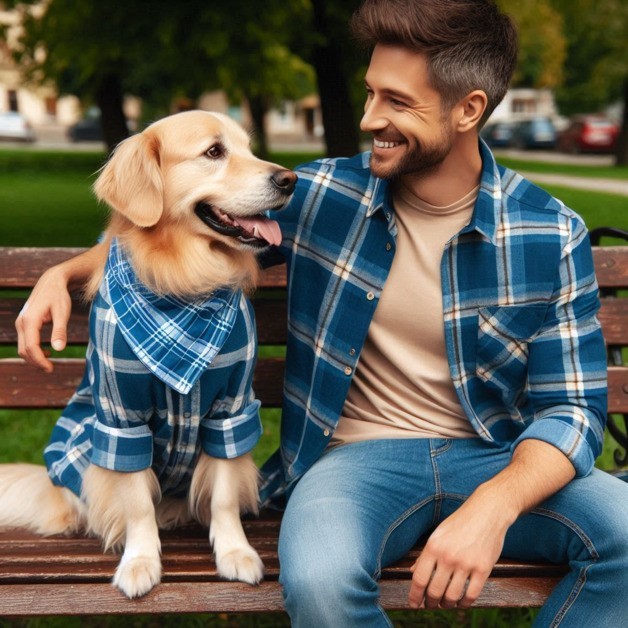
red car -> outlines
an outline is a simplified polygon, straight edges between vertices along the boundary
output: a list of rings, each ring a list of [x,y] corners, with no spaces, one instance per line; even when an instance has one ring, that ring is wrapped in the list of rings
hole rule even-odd
[[[618,125],[605,117],[597,116],[576,116],[571,121],[568,127],[561,133],[558,145],[560,151],[573,153],[588,152],[613,152],[615,148],[619,131]]]

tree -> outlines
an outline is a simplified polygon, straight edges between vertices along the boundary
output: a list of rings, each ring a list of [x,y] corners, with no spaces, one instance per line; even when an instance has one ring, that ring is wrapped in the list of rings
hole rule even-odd
[[[519,43],[519,55],[517,68],[513,80],[513,85],[538,88],[554,88],[563,82],[563,70],[566,54],[566,42],[563,32],[563,24],[561,16],[552,5],[550,0],[498,0],[501,9],[511,16],[517,27]]]
[[[35,2],[14,2],[14,9],[21,12],[24,31],[16,56],[29,81],[55,83],[60,93],[73,93],[97,104],[101,108],[105,140],[110,148],[128,134],[122,109],[124,83],[123,78],[128,70],[127,51],[123,54],[120,45],[104,46],[111,40],[119,42],[122,36],[132,42],[137,27],[128,12],[124,15],[108,10],[107,3],[73,2],[69,0],[55,0],[43,7]]]
[[[628,3],[624,0],[551,0],[562,16],[568,51],[564,71],[564,82],[556,93],[560,109],[565,114],[595,112],[615,101],[623,102],[623,115],[616,157],[616,164],[628,165],[628,48]]]
[[[297,100],[315,91],[315,78],[313,68],[290,48],[291,39],[303,31],[303,24],[309,20],[309,8],[307,0],[266,0],[263,12],[260,16],[259,6],[246,0],[236,0],[225,14],[225,20],[229,35],[226,47],[217,55],[208,54],[217,69],[218,83],[234,101],[247,100],[253,121],[257,140],[256,152],[263,157],[268,157],[265,117],[271,107],[280,105],[286,100]],[[197,50],[203,47],[203,42],[191,40],[189,45]],[[231,10],[239,17],[234,21]]]
[[[325,0],[311,0],[313,11],[313,22],[315,37],[311,50],[311,62],[316,70],[328,156],[349,156],[359,152],[359,137],[355,106],[351,97],[350,76],[354,73],[357,64],[350,38],[348,26],[350,13],[358,6],[358,2],[329,2]]]
[[[103,130],[108,148],[112,149],[127,133],[122,106],[123,94],[137,95],[163,113],[176,95],[194,99],[204,91],[222,87],[232,94],[249,96],[264,139],[263,113],[269,105],[286,96],[295,97],[312,89],[312,71],[288,50],[281,40],[282,28],[274,28],[279,19],[285,20],[299,5],[304,6],[304,0],[287,0],[280,5],[277,0],[268,0],[265,6],[274,5],[274,10],[259,11],[249,1],[237,0],[215,6],[196,0],[174,3],[163,0],[155,0],[149,4],[142,0],[94,3],[89,0],[51,0],[44,6],[33,0],[9,0],[8,4],[23,14],[24,33],[16,55],[31,81],[53,81],[61,93],[73,93],[86,102],[94,102],[101,108]]]

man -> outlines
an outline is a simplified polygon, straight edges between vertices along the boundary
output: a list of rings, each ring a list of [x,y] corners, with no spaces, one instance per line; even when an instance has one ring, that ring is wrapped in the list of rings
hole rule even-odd
[[[570,570],[539,613],[538,626],[619,626],[625,621],[628,556],[628,487],[591,467],[601,448],[606,410],[605,350],[595,313],[599,305],[587,232],[579,216],[513,172],[498,167],[477,132],[505,93],[516,61],[516,33],[490,0],[367,0],[353,18],[354,33],[374,48],[365,81],[367,96],[362,128],[373,135],[372,152],[349,159],[324,160],[301,167],[294,201],[280,216],[289,281],[289,328],[281,448],[264,468],[263,500],[286,502],[280,538],[281,577],[287,609],[295,626],[390,626],[377,600],[380,569],[405,554],[422,534],[430,535],[416,564],[409,596],[411,607],[467,607],[476,600],[498,556],[570,562]],[[18,320],[21,355],[44,368],[50,368],[38,345],[41,322],[53,320],[53,336],[62,346],[69,307],[65,286],[80,279],[99,259],[96,250],[49,272],[32,294],[27,312]]]

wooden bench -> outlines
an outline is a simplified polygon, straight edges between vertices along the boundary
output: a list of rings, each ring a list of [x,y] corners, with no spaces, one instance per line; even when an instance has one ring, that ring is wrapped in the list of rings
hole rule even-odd
[[[130,601],[110,585],[118,557],[103,552],[97,540],[80,536],[41,538],[23,531],[0,532],[0,617],[106,614],[228,612],[270,612],[283,610],[278,574],[277,543],[281,515],[263,512],[259,519],[248,520],[245,525],[249,539],[259,552],[266,566],[266,579],[258,586],[223,581],[217,575],[205,531],[196,525],[163,534],[163,581],[150,593],[141,599]],[[0,359],[0,408],[62,408],[79,382],[83,369],[82,359],[57,359],[54,374],[46,376],[16,358]],[[24,296],[9,292],[31,288],[44,269],[80,251],[75,249],[0,248],[0,287],[6,298],[0,298],[0,345],[10,346],[16,343],[14,321],[24,302]],[[484,607],[536,607],[542,604],[565,570],[564,566],[500,560],[475,606]],[[260,344],[285,344],[285,338],[285,270],[280,266],[264,273],[255,303],[257,314]],[[418,545],[407,557],[382,571],[381,600],[386,609],[407,609],[407,595],[411,577],[410,568],[421,550]],[[594,250],[598,280],[604,289],[628,289],[628,247],[605,247]],[[628,345],[628,299],[605,295],[600,316],[611,354],[617,359],[617,349]],[[260,359],[255,378],[255,389],[265,407],[277,407],[281,404],[283,360],[279,358]],[[611,413],[628,413],[628,367],[614,365],[609,368],[609,404]],[[70,344],[85,344],[87,308],[76,306],[69,332]],[[626,448],[626,434],[614,422],[611,429]],[[626,463],[625,452],[616,456],[618,465]]]

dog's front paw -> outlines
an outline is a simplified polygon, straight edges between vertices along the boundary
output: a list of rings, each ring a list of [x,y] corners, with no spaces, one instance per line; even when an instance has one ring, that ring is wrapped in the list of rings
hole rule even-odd
[[[264,567],[258,553],[250,547],[249,548],[233,550],[222,556],[216,556],[216,563],[219,575],[229,580],[237,580],[254,585],[259,583],[262,579],[264,574]]]
[[[149,592],[152,588],[160,582],[161,574],[161,562],[159,557],[153,558],[146,556],[139,556],[128,560],[122,559],[117,569],[112,583],[117,587],[129,598],[134,598],[142,596]]]

